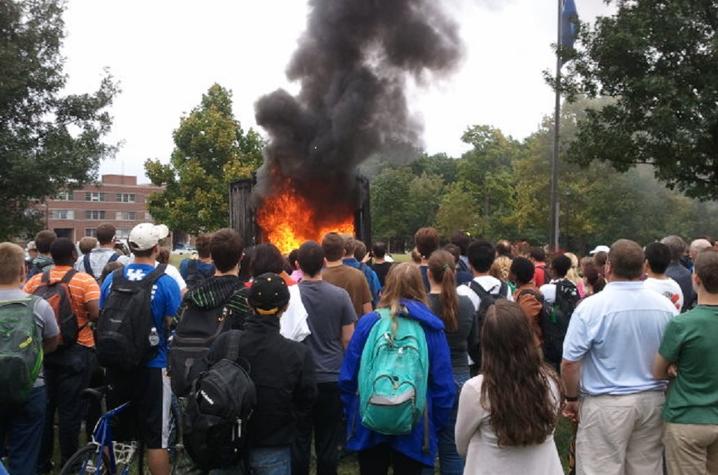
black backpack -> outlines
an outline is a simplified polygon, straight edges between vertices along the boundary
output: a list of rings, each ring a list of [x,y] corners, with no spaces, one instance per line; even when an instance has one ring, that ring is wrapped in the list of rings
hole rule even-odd
[[[247,369],[238,363],[239,357],[239,343],[242,331],[233,331],[228,334],[229,341],[227,354],[198,377],[194,383],[189,397],[183,422],[184,446],[193,462],[202,470],[208,470],[236,465],[242,457],[246,441],[246,425],[256,404],[256,388],[249,375],[250,368],[247,362]]]
[[[153,272],[138,281],[130,281],[124,275],[124,268],[114,271],[109,295],[99,316],[96,331],[96,353],[99,363],[105,367],[129,371],[147,362],[155,355],[159,345],[159,337],[155,328],[151,305],[152,290],[155,283],[165,272],[166,264],[159,264]]]
[[[550,306],[550,310],[543,315],[540,323],[544,339],[543,347],[545,360],[558,368],[561,362],[562,357],[563,343],[571,317],[575,309],[579,302],[580,298],[577,288],[572,282],[566,279],[562,279],[555,283],[556,291],[555,302]]]
[[[492,294],[487,291],[477,281],[473,280],[468,285],[470,289],[476,293],[480,299],[480,305],[474,316],[474,336],[473,341],[469,342],[468,352],[470,357],[479,369],[481,365],[481,356],[480,339],[481,329],[487,310],[499,299],[505,299],[508,287],[506,283],[502,281],[499,290],[498,294]]]
[[[196,259],[189,259],[187,270],[187,277],[185,280],[188,289],[193,289],[197,287],[203,283],[203,282],[211,277],[211,275],[207,275],[202,272],[199,268],[199,261]]]
[[[172,390],[175,395],[183,397],[189,394],[194,380],[207,369],[207,363],[205,358],[212,344],[219,335],[230,327],[229,322],[231,313],[227,307],[223,306],[206,309],[198,308],[188,301],[183,308],[169,351],[168,372],[170,376]]]

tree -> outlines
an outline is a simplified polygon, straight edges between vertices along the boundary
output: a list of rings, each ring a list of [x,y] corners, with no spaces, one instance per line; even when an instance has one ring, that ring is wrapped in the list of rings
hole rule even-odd
[[[463,188],[472,194],[474,202],[480,205],[481,213],[484,220],[482,231],[487,237],[504,237],[506,232],[506,218],[512,213],[515,190],[515,181],[512,168],[513,164],[523,153],[521,143],[510,137],[506,137],[499,129],[484,125],[475,125],[466,130],[462,137],[464,142],[473,146],[473,149],[464,154],[458,164],[458,180],[464,183]]]
[[[62,17],[64,3],[60,0],[29,0],[21,1],[5,0],[0,3],[0,107],[0,204],[3,210],[0,214],[0,240],[29,235],[40,227],[40,214],[32,209],[32,205],[69,188],[76,188],[96,178],[100,161],[112,155],[116,148],[103,142],[103,137],[109,132],[112,122],[108,109],[119,89],[108,74],[102,79],[98,90],[92,93],[62,95],[66,80],[63,70],[64,60],[61,54],[64,24]]]
[[[477,236],[481,234],[484,224],[481,217],[479,207],[472,197],[473,193],[466,189],[464,183],[459,182],[448,185],[445,192],[441,198],[439,208],[436,214],[436,221],[435,226],[442,236],[448,237],[458,230],[462,230],[469,233],[472,236]]]
[[[683,0],[618,0],[615,16],[599,18],[593,27],[582,25],[579,38],[583,48],[566,54],[572,60],[563,88],[570,98],[582,93],[592,97],[611,97],[616,101],[600,109],[589,110],[585,118],[579,122],[577,133],[569,154],[572,159],[583,164],[601,160],[609,162],[618,170],[625,171],[637,164],[653,164],[656,176],[670,187],[674,187],[691,196],[706,199],[718,199],[718,87],[718,44],[715,40],[718,26],[718,3],[707,1]]]
[[[409,168],[387,168],[372,180],[370,189],[371,195],[371,211],[373,230],[373,236],[376,241],[380,239],[399,241],[407,240],[415,230],[409,224],[412,219],[411,212],[411,203],[410,184],[414,178]]]
[[[180,120],[180,125],[173,133],[175,148],[167,165],[157,160],[146,160],[145,171],[153,184],[164,187],[163,191],[152,194],[148,201],[149,210],[155,220],[165,223],[172,229],[194,234],[215,230],[228,225],[228,184],[238,179],[250,177],[261,164],[263,143],[261,137],[251,129],[245,133],[232,114],[231,92],[214,83],[202,98],[201,104]]]

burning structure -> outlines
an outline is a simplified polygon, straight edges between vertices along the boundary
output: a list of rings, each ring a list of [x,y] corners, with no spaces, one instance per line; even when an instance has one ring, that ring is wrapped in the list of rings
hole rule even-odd
[[[306,239],[320,240],[324,232],[333,231],[356,234],[369,241],[368,186],[357,176],[357,168],[364,160],[390,146],[420,143],[421,124],[408,110],[405,90],[409,80],[420,83],[453,70],[460,58],[462,49],[457,26],[441,9],[442,2],[427,0],[311,0],[307,27],[287,69],[288,79],[299,82],[301,89],[296,97],[281,89],[259,98],[255,106],[257,123],[267,131],[269,138],[264,154],[264,162],[256,177],[256,186],[251,186],[251,202],[241,193],[248,185],[233,184],[233,225],[243,233],[248,241],[271,240],[285,253]],[[357,224],[357,212],[364,217]],[[253,215],[253,224],[246,224]],[[250,210],[240,213],[242,207]]]

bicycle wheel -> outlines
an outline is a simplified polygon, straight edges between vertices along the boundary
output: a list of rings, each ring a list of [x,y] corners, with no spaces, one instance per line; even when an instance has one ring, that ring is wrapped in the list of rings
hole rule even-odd
[[[66,463],[62,468],[59,475],[90,475],[109,474],[109,464],[106,454],[102,454],[102,459],[97,467],[98,453],[101,449],[97,444],[90,444],[78,450]]]

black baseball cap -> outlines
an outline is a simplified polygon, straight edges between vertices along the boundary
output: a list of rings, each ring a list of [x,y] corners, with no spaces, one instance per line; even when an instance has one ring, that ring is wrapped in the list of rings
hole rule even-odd
[[[249,303],[259,315],[270,315],[275,314],[285,307],[288,303],[290,298],[288,287],[283,278],[274,273],[264,273],[254,279],[249,295]]]

